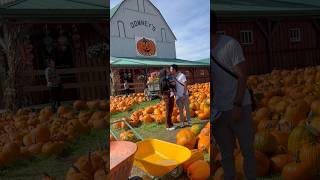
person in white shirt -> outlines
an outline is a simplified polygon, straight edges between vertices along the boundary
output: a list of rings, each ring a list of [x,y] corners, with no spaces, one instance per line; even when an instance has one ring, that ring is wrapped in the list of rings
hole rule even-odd
[[[128,96],[130,92],[130,90],[129,85],[127,80],[124,80],[124,86],[125,94]]]
[[[185,108],[186,114],[186,119],[189,127],[191,123],[189,105],[189,96],[187,86],[187,81],[186,77],[183,73],[179,72],[178,71],[178,66],[174,64],[170,66],[170,73],[175,77],[176,85],[176,89],[175,93],[176,103],[179,109],[179,111],[181,127],[184,127],[184,115],[183,111]]]
[[[256,179],[256,166],[253,143],[254,137],[254,132],[253,123],[251,115],[251,100],[249,92],[246,86],[247,79],[245,58],[240,44],[234,39],[228,36],[222,35],[217,35],[217,19],[215,13],[211,10],[211,25],[213,26],[211,29],[211,40],[213,47],[211,61],[211,73],[213,73],[214,109],[222,113],[219,118],[214,120],[212,127],[213,129],[213,135],[220,149],[222,157],[222,165],[224,172],[224,180],[232,180],[236,178],[236,173],[233,153],[236,146],[236,139],[238,140],[242,154],[244,158],[244,171],[247,179],[251,180]],[[230,74],[237,75],[237,79]]]

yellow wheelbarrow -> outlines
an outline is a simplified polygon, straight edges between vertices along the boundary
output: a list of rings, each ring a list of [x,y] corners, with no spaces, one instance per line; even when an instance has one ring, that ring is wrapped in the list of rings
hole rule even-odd
[[[154,180],[155,179],[159,179],[164,176],[168,174],[175,178],[181,176],[183,172],[182,164],[188,160],[191,156],[191,152],[188,148],[172,143],[156,139],[145,139],[136,131],[134,129],[129,123],[123,120],[117,120],[110,123],[112,124],[120,122],[124,122],[129,128],[141,141],[136,142],[137,147],[137,151],[135,152],[134,159],[134,165],[143,171],[147,174],[152,176]],[[110,128],[110,132],[117,140],[119,139],[114,131]],[[141,180],[141,177],[136,176],[129,179],[131,180]],[[129,168],[126,170],[131,171],[131,169]]]
[[[191,157],[191,152],[188,148],[175,144],[155,139],[147,139],[136,143],[138,147],[138,149],[135,155],[134,161],[134,165],[149,175],[153,176],[153,179],[157,179],[169,174],[173,177],[177,178],[182,175],[183,171],[182,164],[186,161]]]

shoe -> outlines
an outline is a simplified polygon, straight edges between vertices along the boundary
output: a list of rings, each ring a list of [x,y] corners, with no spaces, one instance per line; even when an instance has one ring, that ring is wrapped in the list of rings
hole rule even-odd
[[[171,131],[176,129],[176,126],[173,126],[169,128],[166,128],[166,130]]]
[[[180,124],[180,128],[184,128],[185,126],[183,123],[181,126]]]

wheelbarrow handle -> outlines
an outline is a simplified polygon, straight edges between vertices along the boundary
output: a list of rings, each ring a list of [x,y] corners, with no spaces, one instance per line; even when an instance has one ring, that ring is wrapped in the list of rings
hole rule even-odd
[[[145,140],[144,139],[131,125],[126,121],[122,119],[119,120],[117,120],[110,123],[113,124],[121,122],[124,122],[128,127],[135,135],[137,137],[141,140]],[[117,141],[119,138],[117,138],[114,131],[110,128],[110,133],[114,136]]]

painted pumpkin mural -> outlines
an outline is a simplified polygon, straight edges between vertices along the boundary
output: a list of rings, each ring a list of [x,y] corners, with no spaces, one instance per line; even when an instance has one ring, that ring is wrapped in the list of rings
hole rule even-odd
[[[154,41],[150,39],[145,38],[141,38],[141,39],[137,41],[136,46],[137,50],[139,54],[139,55],[146,56],[152,56],[156,55],[156,45]]]

